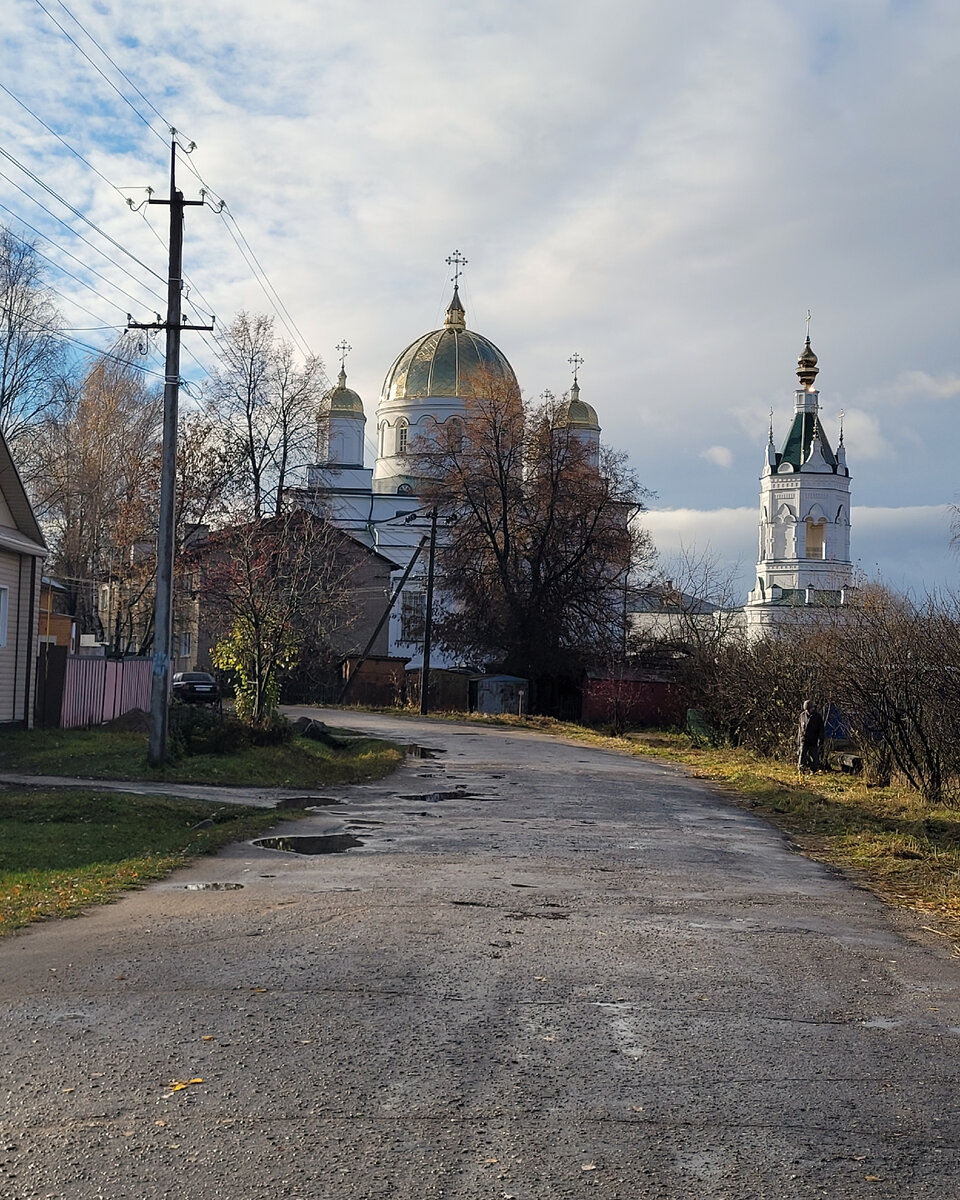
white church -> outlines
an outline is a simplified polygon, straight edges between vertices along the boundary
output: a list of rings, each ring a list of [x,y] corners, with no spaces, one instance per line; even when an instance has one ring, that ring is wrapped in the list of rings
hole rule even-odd
[[[307,468],[306,488],[296,489],[293,502],[318,512],[357,540],[396,564],[393,581],[396,586],[430,527],[430,516],[417,493],[418,479],[409,473],[408,447],[446,423],[459,424],[466,415],[469,399],[491,387],[520,396],[520,389],[510,361],[492,341],[468,327],[458,288],[459,270],[464,261],[458,253],[448,260],[456,266],[453,293],[442,328],[422,334],[401,351],[387,372],[377,406],[375,420],[376,456],[373,468],[364,466],[366,419],[362,398],[348,387],[343,359],[337,385],[326,394],[321,407],[318,461]],[[389,619],[389,655],[408,658],[411,669],[421,664],[423,615],[427,565],[425,553],[419,558]],[[576,370],[565,413],[567,424],[596,461],[599,454],[600,428],[594,408],[580,399]],[[432,658],[435,666],[452,666],[435,650]]]

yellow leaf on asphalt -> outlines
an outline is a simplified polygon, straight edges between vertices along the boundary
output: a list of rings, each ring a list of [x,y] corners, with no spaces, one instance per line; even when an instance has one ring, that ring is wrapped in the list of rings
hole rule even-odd
[[[597,1169],[597,1165],[591,1161],[590,1163],[582,1164],[581,1166],[581,1170],[586,1171],[592,1171]]]

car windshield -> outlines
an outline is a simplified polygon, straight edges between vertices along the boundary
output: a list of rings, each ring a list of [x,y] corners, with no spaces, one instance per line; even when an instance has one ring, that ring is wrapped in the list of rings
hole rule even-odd
[[[188,673],[181,673],[176,677],[177,681],[186,682],[191,682],[214,683],[214,678],[210,674],[197,672],[192,672]]]

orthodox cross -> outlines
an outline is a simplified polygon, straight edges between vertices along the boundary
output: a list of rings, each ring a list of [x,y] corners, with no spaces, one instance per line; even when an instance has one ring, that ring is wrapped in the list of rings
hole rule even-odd
[[[811,313],[809,308],[806,315],[806,339],[809,340],[809,334],[811,318]]]
[[[584,364],[584,359],[576,352],[567,360],[573,367],[573,380],[574,384],[578,384],[578,374],[579,366]]]
[[[455,274],[452,280],[458,287],[459,276],[462,272],[461,268],[469,263],[461,254],[457,249],[453,254],[446,259],[446,264],[455,266]]]
[[[334,349],[340,354],[340,366],[342,372],[344,369],[345,359],[348,353],[352,350],[352,346],[347,343],[344,338]]]

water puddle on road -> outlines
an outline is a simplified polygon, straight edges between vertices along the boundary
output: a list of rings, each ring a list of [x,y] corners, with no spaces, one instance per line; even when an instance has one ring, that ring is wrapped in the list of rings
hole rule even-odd
[[[420,759],[432,759],[446,752],[445,750],[436,748],[430,748],[417,744],[407,744],[406,751],[408,757]]]
[[[237,882],[202,882],[200,883],[192,883],[185,885],[185,890],[197,891],[212,890],[220,890],[227,891],[240,890],[245,886]]]
[[[305,810],[341,804],[342,800],[334,797],[314,796],[286,797],[278,801],[275,807],[280,810]]]
[[[264,848],[305,855],[316,855],[340,853],[353,848],[360,847],[364,844],[361,839],[351,834],[329,834],[325,835],[301,836],[295,835],[254,839],[253,845]]]

